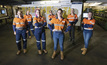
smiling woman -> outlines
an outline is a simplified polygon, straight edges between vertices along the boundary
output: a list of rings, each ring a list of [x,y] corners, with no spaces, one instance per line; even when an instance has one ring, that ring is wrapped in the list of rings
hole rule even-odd
[[[86,54],[89,43],[89,41],[91,38],[93,34],[93,28],[95,23],[95,19],[92,18],[92,12],[88,12],[88,18],[84,18],[82,24],[83,28],[84,28],[83,32],[84,42],[84,46],[85,47],[81,48],[83,56],[84,55]]]
[[[54,59],[56,55],[57,47],[58,41],[59,39],[60,50],[61,48],[60,52],[61,56],[61,60],[63,60],[64,59],[63,48],[64,37],[64,33],[68,31],[69,30],[71,26],[67,20],[68,19],[65,19],[62,17],[63,11],[62,9],[58,9],[57,11],[57,15],[56,18],[53,18],[48,25],[50,30],[54,31],[53,32],[54,48],[54,51],[52,55],[52,59]],[[67,26],[66,30],[64,30],[65,26],[66,24]],[[54,28],[52,28],[52,24],[54,24]]]
[[[44,17],[42,16],[41,15],[40,9],[38,7],[35,11],[35,17],[33,19],[33,23],[35,27],[35,32],[34,33],[36,40],[38,50],[38,54],[40,54],[41,56],[42,53],[40,39],[42,41],[42,45],[44,53],[46,53],[47,55],[48,51],[46,49],[46,40],[45,31],[45,27],[47,23]]]
[[[13,27],[14,35],[16,35],[16,42],[18,49],[17,53],[15,54],[19,55],[21,52],[21,36],[23,40],[23,51],[24,55],[27,51],[26,48],[27,50],[27,37],[26,33],[28,33],[28,24],[27,20],[23,17],[23,12],[19,10],[17,13],[18,15],[18,17],[14,18],[13,23]]]

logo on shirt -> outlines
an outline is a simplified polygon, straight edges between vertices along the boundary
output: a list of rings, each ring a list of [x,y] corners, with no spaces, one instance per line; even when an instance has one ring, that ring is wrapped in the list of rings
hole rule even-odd
[[[92,23],[92,21],[89,22]]]
[[[61,21],[64,23],[65,23],[65,21]]]

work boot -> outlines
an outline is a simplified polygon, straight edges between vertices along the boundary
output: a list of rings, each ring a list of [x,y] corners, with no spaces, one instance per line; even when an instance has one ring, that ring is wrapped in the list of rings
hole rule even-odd
[[[26,49],[23,49],[23,50],[24,55],[27,51]]]
[[[54,59],[56,54],[56,51],[54,51],[52,55],[52,59]]]
[[[29,36],[29,39],[31,39],[31,36]]]
[[[83,51],[85,47],[85,44],[83,48],[81,48],[81,51]]]
[[[21,52],[19,49],[16,54],[19,55]]]
[[[64,56],[63,51],[60,52],[61,56],[61,60],[65,59],[64,58]]]
[[[83,55],[85,55],[87,51],[87,48],[84,48],[82,54]]]
[[[47,50],[43,50],[46,55],[48,52]]]
[[[38,52],[41,56],[42,52],[41,49],[40,51],[39,49]]]

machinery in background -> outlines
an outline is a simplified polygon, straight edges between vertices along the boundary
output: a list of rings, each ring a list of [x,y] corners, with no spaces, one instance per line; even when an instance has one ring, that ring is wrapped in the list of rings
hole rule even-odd
[[[7,22],[11,23],[12,19],[12,14],[13,16],[12,10],[12,6],[8,6],[2,5],[2,7],[0,7],[0,25],[5,24],[9,23]]]
[[[7,15],[7,9],[5,8],[0,8],[0,17],[6,17]]]
[[[95,21],[96,19],[96,24],[97,24],[103,28],[105,30],[107,30],[107,9],[103,10],[93,10]]]

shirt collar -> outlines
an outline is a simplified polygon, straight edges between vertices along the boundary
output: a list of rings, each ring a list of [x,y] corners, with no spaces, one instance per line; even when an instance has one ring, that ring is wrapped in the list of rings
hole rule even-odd
[[[22,15],[22,20],[24,18]],[[16,17],[19,18],[19,16]]]
[[[28,15],[30,15],[29,13]],[[26,15],[27,15],[27,14],[26,13]]]
[[[94,18],[89,19],[92,20]],[[86,19],[88,19],[87,17]]]
[[[62,16],[60,21],[62,21],[64,18]],[[58,19],[58,17],[55,18]]]
[[[69,14],[73,16],[71,13]],[[75,14],[74,13],[74,15],[75,15]]]
[[[62,16],[61,19],[64,19]],[[58,17],[55,18],[58,19]]]
[[[52,15],[54,15],[53,13]],[[51,14],[50,13],[50,15],[51,15]]]
[[[36,18],[39,18],[37,15]],[[41,14],[40,17],[42,17]]]

